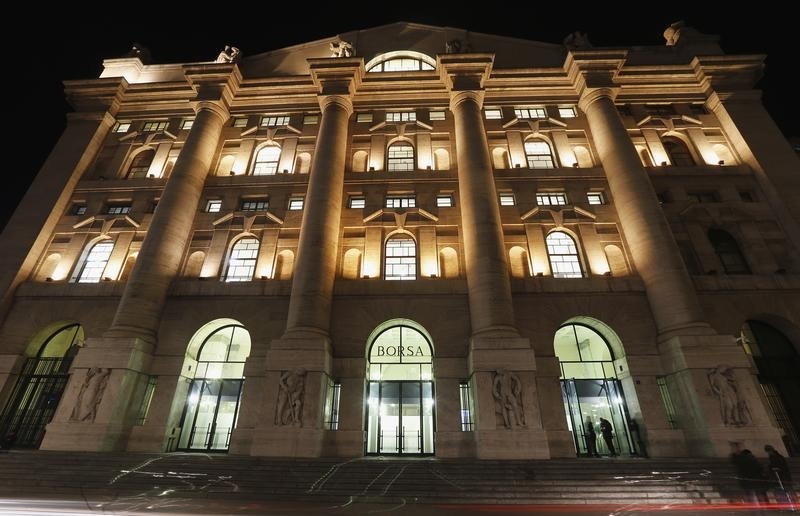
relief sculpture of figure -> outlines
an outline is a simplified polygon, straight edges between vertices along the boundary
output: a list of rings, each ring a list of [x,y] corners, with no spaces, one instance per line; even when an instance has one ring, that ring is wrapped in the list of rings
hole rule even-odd
[[[505,427],[510,429],[516,426],[525,426],[522,392],[522,383],[519,377],[515,373],[507,371],[504,369],[499,369],[494,373],[493,386],[493,395],[496,401],[498,412],[502,414]]]
[[[331,42],[330,45],[331,57],[352,57],[354,54],[354,49],[352,44],[344,40],[340,40],[335,42]]]
[[[279,382],[278,402],[275,419],[275,425],[282,426],[290,425],[298,427],[302,426],[302,414],[304,389],[306,370],[301,367],[292,371],[284,371],[281,375]]]
[[[719,365],[709,370],[708,376],[708,380],[712,390],[715,393],[719,400],[722,419],[724,424],[730,426],[743,426],[749,424],[751,419],[751,415],[745,399],[741,399],[732,368],[723,365]]]
[[[569,34],[564,38],[563,43],[568,49],[573,50],[587,49],[593,46],[589,40],[587,34],[577,31]]]
[[[234,63],[238,61],[240,55],[240,51],[237,47],[226,45],[223,50],[219,53],[217,57],[214,61],[216,63]]]
[[[94,367],[86,371],[86,376],[79,392],[77,400],[69,420],[93,422],[96,416],[97,409],[100,403],[112,369]]]

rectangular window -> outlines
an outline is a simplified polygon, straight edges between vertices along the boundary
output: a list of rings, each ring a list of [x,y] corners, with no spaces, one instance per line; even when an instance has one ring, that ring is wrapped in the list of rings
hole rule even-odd
[[[195,120],[194,118],[189,118],[191,119],[184,119],[181,124],[181,129],[187,130],[192,128]]]
[[[131,210],[131,205],[128,204],[124,205],[108,205],[106,213],[112,215],[128,214]]]
[[[125,133],[129,131],[131,126],[131,122],[118,122],[115,128],[114,127],[114,132],[119,133]]]
[[[337,430],[338,428],[340,395],[341,391],[341,384],[332,380],[329,377],[327,384],[327,388],[325,404],[325,415],[324,428],[328,430]]]
[[[516,117],[520,119],[543,119],[547,118],[546,108],[542,107],[532,107],[530,108],[515,108],[514,112]]]
[[[366,123],[371,123],[373,120],[373,114],[371,113],[358,113],[357,116],[357,122]]]
[[[289,121],[289,116],[284,115],[280,116],[266,116],[262,117],[260,125],[263,127],[273,127],[284,126],[288,125]]]
[[[474,403],[470,384],[468,381],[464,381],[459,384],[460,401],[461,431],[474,431],[474,426],[473,416],[474,412]]]
[[[240,128],[245,128],[247,125],[248,121],[247,117],[236,117],[238,118],[234,118],[233,125],[233,127]]]
[[[241,211],[265,211],[269,208],[269,204],[268,200],[262,199],[249,199],[247,200],[243,200],[240,207]]]
[[[719,198],[716,192],[704,191],[696,191],[694,192],[687,192],[687,197],[691,200],[693,200],[699,203],[710,203],[719,202]]]
[[[74,204],[69,212],[73,215],[85,215],[87,211],[87,206],[83,204]]]
[[[168,127],[168,121],[149,121],[144,123],[142,130],[143,132],[147,132],[162,131]]]
[[[440,194],[442,195],[437,195],[436,202],[437,207],[451,207],[454,205],[453,198],[452,194]]]
[[[291,211],[299,211],[303,209],[304,205],[304,197],[294,196],[289,198],[288,209]]]
[[[560,118],[573,118],[577,116],[576,110],[574,106],[559,106],[558,109]]]
[[[660,396],[665,409],[667,421],[671,429],[675,429],[678,427],[675,408],[671,398],[667,384],[667,380],[665,376],[656,376],[656,382]]]
[[[303,120],[303,124],[306,125],[311,125],[318,124],[319,122],[319,115],[315,114],[313,115],[305,115]]]
[[[550,193],[536,193],[536,197],[537,205],[542,206],[548,206],[567,205],[567,198],[565,193],[561,192],[552,192]]]
[[[137,417],[135,424],[138,426],[145,425],[147,417],[157,383],[158,376],[149,376],[148,381],[142,401],[140,405]]]
[[[385,208],[405,208],[416,207],[415,196],[411,195],[407,196],[386,196]]]
[[[412,111],[405,112],[386,112],[386,122],[403,122],[416,121],[416,113]]]
[[[602,192],[587,192],[587,198],[588,204],[593,205],[601,205],[605,204],[605,200]]]
[[[498,120],[502,119],[502,109],[497,107],[492,107],[490,108],[485,108],[484,111],[485,119],[490,120]]]
[[[515,197],[513,193],[501,193],[499,196],[500,206],[513,206],[516,204]]]
[[[446,116],[445,111],[430,111],[429,114],[429,119],[432,121],[438,121],[445,120]]]
[[[365,208],[365,197],[361,196],[351,196],[348,201],[348,207],[355,209],[361,209]]]
[[[206,208],[206,212],[211,213],[217,213],[221,211],[222,203],[222,201],[217,199],[213,199],[215,200],[209,200],[207,203]]]

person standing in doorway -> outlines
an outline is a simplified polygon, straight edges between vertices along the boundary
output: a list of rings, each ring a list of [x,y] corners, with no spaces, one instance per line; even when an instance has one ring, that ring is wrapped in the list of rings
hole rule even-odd
[[[596,433],[594,429],[593,423],[589,417],[587,417],[584,425],[586,448],[587,456],[592,457],[600,457],[597,451],[596,442]]]
[[[600,430],[604,440],[606,444],[610,455],[615,457],[616,453],[613,441],[613,428],[611,424],[608,420],[604,418],[600,418]]]
[[[795,510],[794,503],[792,494],[793,488],[791,473],[786,459],[771,445],[765,445],[764,449],[767,453],[768,457],[768,467],[767,474],[771,481],[770,483],[776,494],[776,499],[786,504],[790,510]]]

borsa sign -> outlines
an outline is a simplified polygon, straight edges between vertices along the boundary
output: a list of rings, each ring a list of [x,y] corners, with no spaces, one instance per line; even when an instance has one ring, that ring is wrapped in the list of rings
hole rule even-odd
[[[417,357],[430,356],[424,352],[422,346],[387,346],[377,345],[374,356],[379,357],[387,357],[385,356],[393,357],[400,356]]]

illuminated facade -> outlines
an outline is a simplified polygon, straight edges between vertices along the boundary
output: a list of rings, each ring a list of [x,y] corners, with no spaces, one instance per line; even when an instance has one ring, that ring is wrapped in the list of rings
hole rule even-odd
[[[664,456],[725,456],[732,441],[760,451],[765,444],[797,446],[800,421],[796,375],[800,342],[800,193],[798,160],[763,108],[753,84],[762,71],[763,56],[722,54],[714,38],[680,25],[668,28],[664,47],[593,48],[578,34],[565,46],[400,22],[245,58],[227,48],[214,63],[147,64],[137,56],[106,60],[100,78],[65,83],[75,114],[3,234],[0,432],[15,446],[47,449],[159,451],[192,450],[278,456],[359,456],[365,454],[430,454],[441,457],[540,458],[608,454]]]

